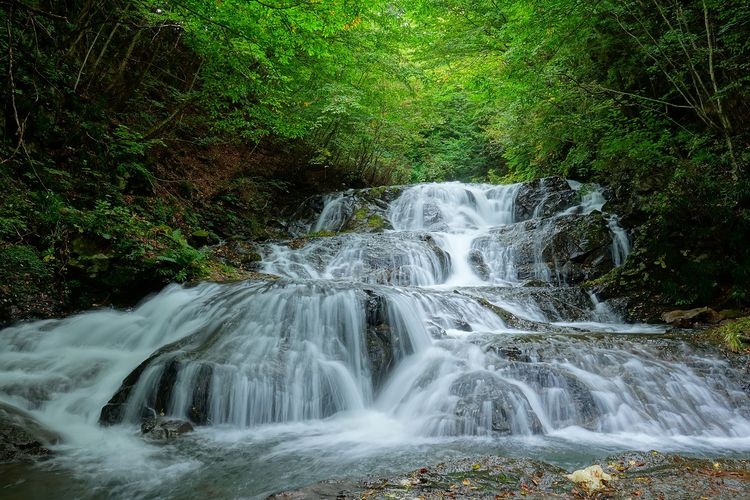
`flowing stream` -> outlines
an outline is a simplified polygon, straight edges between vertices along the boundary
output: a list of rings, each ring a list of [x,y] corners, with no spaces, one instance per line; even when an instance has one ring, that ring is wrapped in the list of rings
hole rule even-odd
[[[602,189],[553,178],[534,183],[501,186],[452,183],[345,192],[310,201],[289,227],[293,238],[261,245],[259,270],[282,277],[276,280],[169,287],[130,311],[95,311],[60,320],[21,323],[0,332],[0,402],[19,408],[62,437],[52,459],[34,466],[0,466],[1,496],[34,497],[255,497],[325,479],[383,474],[473,454],[528,456],[575,468],[619,450],[640,449],[743,456],[750,450],[750,403],[739,374],[717,353],[665,334],[659,326],[626,323],[614,309],[578,286],[623,263],[630,249],[628,235],[616,215],[603,212],[606,200]],[[139,436],[142,420],[158,414],[192,421],[197,431],[162,443]]]

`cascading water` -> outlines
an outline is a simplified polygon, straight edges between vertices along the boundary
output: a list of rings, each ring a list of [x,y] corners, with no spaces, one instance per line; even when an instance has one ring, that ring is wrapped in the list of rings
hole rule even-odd
[[[260,270],[283,277],[278,280],[168,288],[130,312],[99,311],[61,320],[20,324],[0,332],[0,402],[16,406],[62,436],[55,459],[35,467],[33,474],[48,474],[79,498],[105,493],[120,497],[253,496],[326,478],[403,469],[425,461],[475,453],[529,454],[569,466],[580,466],[592,456],[635,447],[702,452],[744,453],[750,450],[750,402],[738,376],[722,357],[666,335],[656,326],[625,324],[609,306],[577,285],[623,263],[629,250],[628,236],[615,215],[602,212],[606,201],[598,188],[550,178],[542,182],[501,186],[446,183],[400,188],[385,201],[374,192],[348,192],[326,197],[316,219],[296,223],[307,230],[339,232],[333,236],[296,239],[262,245]],[[166,445],[145,442],[137,435],[141,420],[157,413],[192,421],[199,430]]]

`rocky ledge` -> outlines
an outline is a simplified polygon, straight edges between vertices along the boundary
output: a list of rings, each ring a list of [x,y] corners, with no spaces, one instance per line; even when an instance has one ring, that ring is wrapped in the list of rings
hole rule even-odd
[[[642,498],[646,499],[691,498],[731,499],[748,497],[750,493],[750,463],[745,460],[710,460],[690,458],[651,451],[626,453],[605,459],[599,464],[571,474],[555,466],[534,460],[505,458],[492,456],[475,459],[463,459],[418,469],[407,474],[386,478],[357,481],[327,481],[296,490],[278,493],[268,498],[281,499],[334,498],[338,499],[423,498],[510,498],[519,497],[537,499],[560,498]]]
[[[45,458],[51,453],[49,446],[58,443],[61,438],[45,428],[30,415],[15,407],[0,403],[0,464],[19,462],[31,462]]]

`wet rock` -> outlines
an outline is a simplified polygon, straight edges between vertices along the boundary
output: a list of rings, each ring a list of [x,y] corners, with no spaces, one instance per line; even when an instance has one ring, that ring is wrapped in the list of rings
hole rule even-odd
[[[501,380],[490,373],[481,372],[463,375],[453,382],[450,389],[451,393],[459,398],[455,411],[457,418],[457,433],[471,435],[491,433],[503,435],[520,435],[541,433],[542,426],[522,392],[518,387]],[[484,428],[489,424],[490,428]]]
[[[529,279],[524,281],[522,281],[524,282],[520,285],[527,288],[531,288],[546,287],[550,286],[550,283],[537,279]]]
[[[590,389],[581,381],[571,374],[558,367],[541,363],[530,363],[531,356],[519,354],[515,358],[526,361],[513,363],[508,370],[517,379],[523,381],[544,397],[554,394],[554,400],[549,402],[551,412],[549,416],[550,422],[555,428],[562,428],[568,426],[578,426],[591,430],[597,430],[599,423],[600,415],[595,401]]]
[[[351,499],[368,498],[498,498],[522,496],[526,498],[547,498],[560,496],[571,490],[570,483],[564,477],[565,471],[557,467],[537,461],[526,459],[515,459],[493,456],[486,456],[447,461],[437,464],[428,464],[411,472],[380,479],[327,481],[296,490],[274,494],[269,499],[302,499],[325,498]]]
[[[493,349],[497,354],[506,359],[511,361],[515,361],[525,363],[531,362],[531,358],[523,351],[519,348],[515,346],[504,346]]]
[[[430,231],[448,231],[448,226],[444,219],[443,213],[438,205],[428,200],[424,203],[423,210],[423,220],[425,227],[429,228]]]
[[[477,250],[472,250],[469,254],[468,259],[470,265],[476,274],[483,280],[488,281],[490,278],[490,271],[489,267],[485,261],[482,253]]]
[[[688,328],[693,326],[698,323],[704,323],[715,324],[721,321],[721,315],[714,310],[708,307],[702,307],[688,310],[675,310],[663,313],[661,319],[666,323],[678,328]]]
[[[103,408],[100,413],[99,423],[106,426],[122,423],[125,417],[130,396],[144,372],[164,355],[189,344],[192,340],[192,336],[168,345],[159,350],[144,361],[125,378],[116,392]],[[155,411],[162,411],[164,404],[159,404],[155,401],[150,401],[150,405],[144,404],[140,414],[143,419],[148,418]],[[156,410],[154,408],[160,408]]]
[[[378,234],[343,234],[332,236],[306,239],[302,250],[275,262],[273,246],[261,247],[267,259],[267,271],[286,276],[306,279],[328,274],[335,278],[341,278],[374,284],[423,285],[443,282],[451,273],[451,264],[450,257],[429,234],[418,232],[399,232]]]
[[[226,363],[227,350],[218,355],[214,349],[217,344],[227,345],[241,341],[254,332],[236,333],[237,327],[255,319],[242,316],[247,313],[244,307],[237,307],[241,291],[227,290],[227,309],[235,310],[235,315],[222,316],[221,320],[203,328],[194,334],[157,351],[126,377],[118,390],[101,411],[100,424],[111,425],[125,421],[139,422],[154,415],[186,414],[192,425],[208,425],[231,418],[225,397],[221,391],[246,379],[282,394],[286,387],[289,359],[296,359],[301,347],[290,348],[289,336],[294,332],[279,332],[281,339],[264,362],[264,371],[259,373],[239,359],[238,364]],[[409,336],[390,318],[387,303],[377,287],[371,288],[358,287],[354,289],[366,312],[363,341],[374,390],[378,392],[398,361],[414,352]],[[317,401],[321,415],[328,416],[342,409],[336,397],[337,387],[328,384],[323,376]],[[288,297],[313,293],[315,285],[276,282],[267,285],[275,290],[289,286]],[[284,418],[282,413],[270,413],[254,417],[263,422],[277,421]],[[350,285],[340,284],[341,289],[352,290]],[[347,340],[343,335],[339,340],[342,346]],[[297,301],[289,300],[284,305],[293,305]],[[175,409],[175,401],[179,401],[180,407]],[[236,288],[248,288],[241,283]],[[290,324],[286,328],[299,326]]]
[[[384,298],[369,290],[366,305],[366,317],[367,327],[366,336],[368,357],[370,364],[370,372],[372,376],[373,389],[377,392],[383,385],[395,363],[393,340],[393,333],[387,317],[387,308]]]
[[[550,177],[525,183],[520,187],[515,200],[515,220],[522,221],[535,217],[548,217],[574,205],[576,200],[576,192],[571,188],[566,180],[560,177]]]
[[[48,457],[51,453],[49,447],[61,441],[60,436],[45,428],[30,415],[19,409],[0,402],[0,463],[30,462]]]
[[[566,321],[570,322],[590,320],[589,314],[592,306],[590,297],[578,287],[569,287],[555,288],[547,286],[543,287],[471,287],[461,288],[461,293],[465,295],[478,298],[481,304],[491,308],[501,308],[504,312],[494,310],[503,319],[509,317],[508,307],[513,305],[514,309],[527,310],[531,314],[543,315],[548,321]],[[519,328],[534,330],[544,325],[513,316],[520,321],[511,325],[517,324]]]
[[[299,499],[334,498],[343,500],[365,498],[521,498],[539,499],[562,498],[608,498],[619,499],[704,498],[733,500],[746,497],[750,487],[750,465],[744,460],[701,460],[652,452],[631,452],[609,457],[591,466],[612,478],[598,492],[588,491],[570,481],[563,469],[546,463],[533,460],[489,456],[451,460],[437,464],[428,463],[410,472],[379,479],[326,481],[295,490],[275,494],[268,498],[279,499]]]
[[[356,232],[365,233],[380,232],[391,227],[387,217],[388,204],[396,199],[404,190],[404,186],[389,186],[365,189],[354,189],[339,193],[311,197],[304,201],[289,219],[291,221],[287,225],[290,235],[299,237],[315,231],[342,232]],[[329,205],[322,221],[320,220],[327,203]]]
[[[321,195],[314,195],[303,201],[295,211],[291,213],[286,224],[286,228],[290,236],[295,237],[303,236],[309,232],[314,225],[325,205],[326,197]]]
[[[149,418],[156,414],[167,414],[177,376],[187,363],[195,363],[191,380],[191,396],[188,413],[192,423],[199,425],[209,424],[209,389],[214,365],[209,362],[202,362],[196,359],[221,336],[224,328],[230,326],[231,321],[227,318],[224,322],[214,324],[180,340],[164,346],[146,359],[125,378],[116,392],[103,408],[100,413],[99,423],[106,426],[122,423],[128,416],[136,421]],[[156,381],[146,393],[140,395],[142,399],[134,403],[130,398],[149,371]],[[252,286],[262,287],[270,285],[257,283]],[[133,404],[138,406],[131,408]]]
[[[547,266],[553,271],[553,276],[560,276],[562,281],[568,283],[578,283],[598,277],[612,269],[613,265],[610,245],[611,239],[607,223],[601,213],[594,213],[584,216],[572,216],[556,218],[554,228],[544,242],[541,253]]]
[[[492,230],[489,235],[478,238],[472,244],[473,250],[483,255],[506,255],[504,259],[485,259],[492,277],[510,280],[534,280],[560,285],[571,285],[594,279],[607,273],[614,267],[611,249],[612,240],[607,220],[600,212],[587,214],[571,214],[545,219],[535,219]],[[474,265],[475,271],[480,275],[481,269]]]
[[[485,298],[480,298],[478,301],[480,305],[490,310],[495,314],[502,319],[506,326],[517,329],[534,331],[538,329],[539,325],[534,322],[520,318],[506,309],[492,303]]]
[[[203,363],[199,361],[192,361],[193,355],[180,351],[173,352],[162,350],[142,364],[128,376],[113,397],[103,408],[100,415],[100,422],[104,425],[110,425],[124,422],[130,402],[130,397],[141,380],[145,370],[148,369],[157,375],[158,381],[144,396],[133,416],[137,418],[147,418],[155,412],[162,415],[168,412],[173,393],[180,371],[185,367],[187,362],[193,362],[193,376],[190,385],[190,408],[187,413],[191,421],[197,425],[205,425],[210,423],[209,413],[210,382],[214,367],[209,363]]]
[[[189,433],[194,431],[193,426],[187,421],[176,419],[167,419],[160,417],[153,417],[144,420],[141,426],[141,432],[145,439],[160,441],[174,439],[184,434]]]

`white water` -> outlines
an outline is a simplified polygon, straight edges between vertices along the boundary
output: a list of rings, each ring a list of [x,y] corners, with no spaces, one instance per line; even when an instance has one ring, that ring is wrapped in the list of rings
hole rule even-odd
[[[659,338],[659,327],[626,324],[608,305],[572,286],[524,288],[522,273],[551,285],[565,285],[563,257],[544,261],[545,246],[557,224],[565,218],[595,216],[605,205],[600,191],[593,190],[545,218],[541,207],[557,193],[544,191],[530,221],[517,221],[515,202],[521,185],[497,186],[450,183],[421,185],[407,189],[388,209],[392,230],[382,234],[350,234],[312,240],[299,250],[277,243],[264,248],[264,270],[289,277],[290,281],[170,287],[131,312],[100,311],[61,320],[21,324],[0,332],[0,400],[24,409],[64,437],[56,459],[40,467],[65,477],[72,496],[163,497],[252,496],[331,477],[404,469],[432,460],[471,453],[529,454],[574,467],[618,449],[655,448],[705,453],[750,452],[750,403],[737,375],[717,354],[701,353],[682,341]],[[146,443],[137,435],[140,418],[153,412],[197,420],[205,427],[167,446]],[[105,428],[98,424],[100,412],[129,373],[162,348],[146,365],[122,408],[123,424]],[[333,195],[312,230],[343,228],[351,199]],[[627,237],[614,216],[606,216],[614,265],[627,258]],[[522,237],[532,244],[513,246]]]

